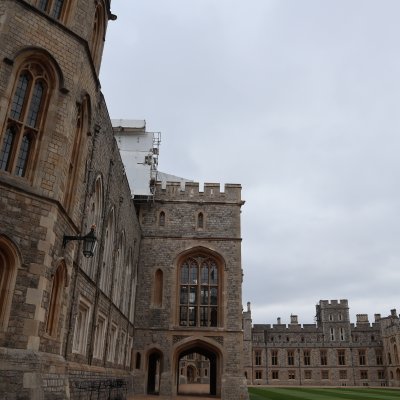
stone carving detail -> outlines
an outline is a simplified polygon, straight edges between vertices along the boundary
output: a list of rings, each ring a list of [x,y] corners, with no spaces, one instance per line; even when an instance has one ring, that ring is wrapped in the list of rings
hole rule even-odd
[[[174,335],[173,338],[173,344],[175,344],[183,340],[188,337],[190,336],[182,335]]]

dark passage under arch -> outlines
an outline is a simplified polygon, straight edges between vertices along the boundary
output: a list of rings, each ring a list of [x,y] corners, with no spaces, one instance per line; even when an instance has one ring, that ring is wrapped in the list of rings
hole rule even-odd
[[[180,364],[182,359],[193,354],[198,354],[208,359],[209,365],[207,369],[207,378],[209,378],[209,393],[205,393],[208,395],[217,395],[217,368],[218,356],[214,351],[197,344],[193,346],[188,348],[183,351],[179,353],[177,365],[177,394],[183,394],[180,391],[180,379],[179,381],[180,373]],[[184,395],[191,394],[198,394],[197,390],[192,393],[186,391]]]
[[[147,394],[159,394],[160,385],[160,381],[162,369],[162,354],[159,352],[153,352],[149,355],[148,362],[148,366],[147,389]]]

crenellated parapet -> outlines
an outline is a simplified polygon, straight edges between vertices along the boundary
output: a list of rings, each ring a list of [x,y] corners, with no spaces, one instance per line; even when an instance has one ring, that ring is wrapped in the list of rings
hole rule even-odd
[[[294,332],[292,333],[305,332],[315,332],[317,328],[316,324],[256,324],[252,327],[254,332],[264,331],[268,331],[268,333],[289,333]]]
[[[180,201],[203,202],[219,202],[242,203],[241,196],[241,184],[225,184],[222,189],[220,183],[205,183],[202,191],[198,182],[182,182],[157,182],[155,196],[156,200]]]
[[[324,308],[331,307],[338,307],[336,306],[348,307],[348,301],[347,299],[343,299],[339,300],[333,299],[335,300],[321,300],[319,303],[320,306]]]

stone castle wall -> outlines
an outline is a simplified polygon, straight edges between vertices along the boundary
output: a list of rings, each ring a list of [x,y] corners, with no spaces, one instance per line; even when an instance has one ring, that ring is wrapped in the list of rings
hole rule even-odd
[[[18,258],[18,266],[12,296],[8,323],[5,329],[0,329],[0,392],[11,398],[17,394],[22,399],[61,399],[78,397],[77,385],[85,381],[103,382],[118,378],[130,384],[130,361],[131,346],[127,340],[133,337],[133,322],[131,310],[122,310],[120,301],[115,305],[111,298],[112,293],[103,293],[98,286],[106,233],[103,222],[113,207],[115,215],[115,238],[111,268],[113,280],[117,272],[116,255],[123,231],[127,250],[132,249],[132,268],[137,266],[141,233],[121,159],[113,135],[110,119],[101,93],[97,74],[98,66],[91,59],[90,44],[96,3],[79,0],[72,2],[67,16],[60,22],[37,9],[33,2],[18,0],[5,0],[0,3],[0,127],[1,147],[8,116],[9,104],[21,63],[28,59],[48,66],[52,85],[45,121],[37,142],[37,152],[27,177],[18,177],[0,170],[0,239],[15,247]],[[82,255],[82,242],[70,242],[63,248],[63,235],[83,235],[88,232],[92,223],[88,218],[95,181],[100,176],[103,187],[103,212],[96,230],[99,246],[89,274],[88,263]],[[117,326],[116,357],[111,361],[107,360],[106,353],[99,359],[93,358],[97,312],[101,312]],[[57,333],[52,336],[46,332],[54,275],[57,269],[63,262],[66,270],[57,323]],[[85,98],[89,99],[87,113],[88,123],[82,135],[75,180],[72,186],[66,185],[76,133],[78,110]],[[72,349],[78,316],[78,301],[82,296],[89,302],[90,316],[87,327],[85,352],[81,354]],[[136,277],[134,269],[128,291],[122,290],[119,299],[133,295]],[[72,188],[73,201],[71,208],[67,208],[65,200]],[[105,28],[109,11],[105,3]],[[87,388],[78,395],[88,394]],[[127,251],[123,266],[127,263]]]
[[[284,385],[353,386],[400,386],[400,380],[396,378],[396,369],[400,367],[396,361],[396,350],[394,346],[399,331],[398,316],[382,318],[377,314],[373,323],[369,323],[367,314],[357,314],[357,324],[350,323],[348,315],[348,301],[322,300],[317,306],[317,324],[256,324],[251,327],[251,311],[246,311],[244,320],[246,328],[245,335],[245,373],[250,384]],[[339,335],[342,327],[344,336]],[[331,337],[331,329],[335,331]],[[324,353],[325,361],[321,360]]]

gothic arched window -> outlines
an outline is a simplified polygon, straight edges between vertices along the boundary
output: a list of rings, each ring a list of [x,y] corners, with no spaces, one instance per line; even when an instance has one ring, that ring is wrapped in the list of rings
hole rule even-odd
[[[102,263],[101,268],[100,289],[108,295],[110,290],[111,284],[111,276],[113,259],[114,243],[115,231],[114,210],[112,209],[108,217],[104,240],[104,250]]]
[[[33,165],[34,154],[38,144],[41,131],[43,128],[51,85],[51,80],[49,74],[40,63],[32,61],[22,65],[16,81],[8,114],[7,125],[0,142],[0,170],[6,171],[14,175],[24,177],[28,177]]]
[[[182,326],[193,326],[214,327],[218,326],[219,310],[220,301],[219,296],[219,270],[216,261],[211,257],[199,255],[198,256],[186,258],[180,266],[179,310],[179,324]]]
[[[69,166],[67,184],[65,194],[65,203],[66,209],[71,213],[73,205],[76,204],[77,185],[79,176],[79,169],[81,162],[82,154],[85,154],[85,146],[86,148],[85,135],[87,134],[89,125],[89,109],[90,109],[88,97],[85,97],[81,104],[78,105],[78,109],[76,121],[75,135],[73,141],[73,146]]]
[[[18,265],[19,267],[19,262],[16,251],[10,242],[6,239],[0,236],[0,332],[4,331],[7,329],[11,306],[14,290]]]
[[[94,19],[92,31],[92,36],[90,46],[93,62],[97,70],[99,68],[105,33],[105,12],[103,2],[99,1],[96,6]]]

